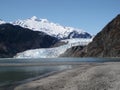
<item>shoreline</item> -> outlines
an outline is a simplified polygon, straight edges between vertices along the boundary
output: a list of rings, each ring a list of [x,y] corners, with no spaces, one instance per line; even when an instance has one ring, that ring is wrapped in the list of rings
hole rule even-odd
[[[52,72],[53,73],[48,73],[47,77],[46,75],[41,77],[42,78],[38,78],[25,83],[24,83],[14,86],[14,88],[13,88],[10,90],[14,90],[12,89],[17,90],[15,89],[13,89],[22,85],[29,83],[34,82],[38,80],[45,79],[52,76],[57,75],[58,75],[67,71],[76,69],[80,67],[85,67],[85,69],[88,65],[88,67],[91,66],[89,67],[93,66],[97,66],[95,65],[99,66],[100,64],[104,64],[103,63],[89,62],[83,62],[80,64],[81,63],[76,64],[72,64],[73,66],[73,68],[72,69],[68,69],[60,71]],[[66,63],[65,65],[67,65]],[[68,65],[70,65],[69,63]],[[20,90],[22,90],[21,88]],[[60,63],[60,65],[61,65],[61,64]]]
[[[47,73],[46,74],[35,77],[23,80],[24,81],[19,81],[11,84],[9,85],[2,86],[1,85],[0,90],[2,89],[3,90],[14,90],[15,87],[20,85],[23,84],[27,83],[38,80],[44,78],[46,78],[52,75],[54,75],[61,72],[66,71],[64,70],[60,71],[54,71]]]
[[[26,79],[21,81],[18,81],[14,83],[8,85],[2,86],[1,85],[0,90],[14,90],[15,87],[20,85],[23,84],[27,83],[38,80],[43,78],[47,78],[48,77],[59,73],[64,72],[67,70],[70,70],[68,69],[63,69],[65,70],[61,70],[49,72],[45,74],[35,77]],[[9,66],[13,67],[16,66],[21,66],[19,67],[24,66],[40,66],[38,65],[43,66],[47,66],[51,65],[49,66],[54,65],[54,66],[57,65],[55,66],[60,65],[71,65],[71,63],[67,64],[68,63],[64,64],[60,64],[62,63],[56,64],[57,63],[54,63],[50,64],[37,64],[39,65],[33,64],[34,65],[29,64],[25,65],[27,64],[23,65],[25,64],[15,64],[17,65],[13,64],[2,64],[4,65],[0,64],[0,67],[2,67],[6,66],[4,67]],[[80,66],[80,62],[78,65],[76,63],[74,63],[72,64],[75,69],[79,64]]]
[[[54,65],[52,66],[65,65],[73,65],[73,66],[86,64],[89,63],[89,64],[92,63],[97,63],[95,62],[50,62],[48,63],[4,63],[0,64],[0,67],[9,66],[13,67],[16,66],[14,67],[19,66],[51,66]],[[97,62],[100,63],[104,63],[102,62]]]
[[[57,74],[50,75],[47,77],[39,79],[23,84],[19,85],[14,88],[14,90],[112,90],[119,90],[120,88],[119,86],[120,82],[120,78],[119,80],[120,74],[120,62],[107,62],[103,63],[85,63],[80,65],[75,68],[56,73]]]
[[[21,81],[15,82],[11,84],[3,86],[0,87],[0,90],[14,90],[14,88],[22,84],[24,84],[35,81],[40,79],[47,78],[47,77],[61,73],[71,69],[71,68],[69,69],[67,69],[58,71],[54,71],[47,73],[46,74],[31,78],[26,79]],[[43,64],[40,66],[48,66],[51,65],[49,66],[54,65],[72,65],[72,70],[73,69],[74,69],[82,65],[86,65],[86,62],[81,62],[83,63],[63,63],[65,64],[61,63],[57,64],[56,63],[48,64]],[[11,67],[17,66],[21,66],[19,67],[24,66],[23,64],[15,64],[17,65],[11,64],[5,64],[1,65],[0,63],[0,67],[4,66],[2,67],[7,66],[13,66]],[[27,66],[36,66],[36,64],[34,65],[30,65],[28,64]],[[89,64],[93,64],[93,61],[92,63],[90,62]],[[26,63],[25,65],[26,66]]]

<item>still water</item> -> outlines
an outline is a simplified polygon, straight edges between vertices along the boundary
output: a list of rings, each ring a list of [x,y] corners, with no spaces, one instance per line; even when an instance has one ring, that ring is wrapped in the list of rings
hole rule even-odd
[[[17,83],[33,80],[42,77],[40,76],[44,76],[48,74],[49,73],[63,70],[67,69],[71,69],[73,65],[71,64],[74,63],[80,64],[82,62],[101,62],[99,63],[106,62],[119,62],[120,60],[120,58],[43,58],[39,59],[0,59],[0,87],[6,86],[7,85],[11,85]],[[17,64],[20,64],[20,66],[18,65],[17,67]],[[70,64],[65,64],[65,63],[69,63]],[[55,65],[57,64],[59,63],[59,65]],[[25,65],[22,65],[23,64]],[[32,65],[33,64],[35,65]],[[48,65],[45,65],[46,64]]]

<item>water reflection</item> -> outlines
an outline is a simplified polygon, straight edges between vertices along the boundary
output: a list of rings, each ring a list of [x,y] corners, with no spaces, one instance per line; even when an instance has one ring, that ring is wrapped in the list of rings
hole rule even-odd
[[[72,65],[61,65],[63,66],[58,66],[59,70],[71,69],[72,67]]]
[[[37,77],[41,75],[43,75],[50,72],[63,70],[67,69],[71,69],[73,67],[70,65],[62,65],[60,66],[31,66],[17,67],[0,67],[0,86],[1,86],[14,83],[18,81],[20,81],[30,78]]]

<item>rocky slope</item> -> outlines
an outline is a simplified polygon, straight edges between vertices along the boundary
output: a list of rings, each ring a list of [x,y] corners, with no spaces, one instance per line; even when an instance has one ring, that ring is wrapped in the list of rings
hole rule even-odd
[[[82,48],[78,48],[76,47],[77,49],[75,50],[79,53],[76,54],[74,52],[75,52],[73,48],[72,47],[70,51],[72,51],[72,53],[73,51],[72,56],[76,56],[89,57],[120,57],[120,15],[119,15],[115,18],[103,28],[103,30],[96,35],[91,43],[86,47],[82,50],[80,49]],[[66,53],[68,53],[67,51]]]
[[[16,55],[16,53],[25,51],[26,50],[30,49],[43,48],[47,48],[54,44],[59,40],[54,37],[52,37],[42,32],[38,31],[33,31],[29,29],[25,28],[23,28],[19,26],[8,24],[1,24],[0,27],[0,57],[6,58],[10,57],[14,57],[12,56]]]
[[[82,49],[86,46],[76,46],[72,47],[66,50],[65,53],[61,54],[60,57],[75,57],[73,56],[77,57],[80,57],[80,55],[83,56],[83,54],[81,54],[80,50],[84,50]]]

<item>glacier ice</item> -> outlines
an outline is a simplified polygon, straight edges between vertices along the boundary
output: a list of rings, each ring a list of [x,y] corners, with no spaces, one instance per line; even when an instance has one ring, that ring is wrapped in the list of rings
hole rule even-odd
[[[59,57],[59,55],[60,55],[66,51],[67,49],[72,47],[73,46],[78,46],[79,45],[84,46],[91,42],[93,40],[91,39],[67,39],[62,41],[67,42],[69,43],[66,44],[58,47],[50,48],[45,48],[37,49],[29,50],[19,53],[15,56],[13,57],[16,58],[52,58]]]

